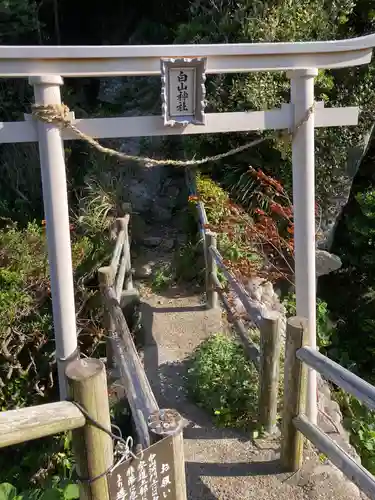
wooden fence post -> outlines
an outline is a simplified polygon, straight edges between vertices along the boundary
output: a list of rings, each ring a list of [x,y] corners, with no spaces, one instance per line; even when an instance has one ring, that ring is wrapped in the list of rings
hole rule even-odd
[[[205,231],[205,247],[207,256],[206,277],[206,290],[207,304],[210,309],[217,308],[218,304],[218,294],[215,289],[215,286],[212,279],[211,280],[211,275],[217,277],[217,265],[215,260],[209,249],[210,247],[217,248],[217,234],[210,231]]]
[[[123,209],[126,214],[129,214],[129,218],[126,236],[125,239],[124,246],[127,252],[128,256],[128,263],[126,272],[125,276],[124,289],[127,290],[132,290],[134,289],[133,285],[133,281],[131,261],[131,237],[129,229],[129,224],[131,219],[132,207],[131,203],[123,203]]]
[[[82,480],[80,484],[80,500],[109,500],[109,495],[106,474],[92,482],[89,481],[108,470],[113,464],[113,448],[111,436],[101,430],[86,419],[86,426],[73,431],[72,438],[73,450],[77,465],[77,473]],[[111,430],[106,374],[104,365],[99,359],[82,359],[71,362],[66,369],[66,374],[70,395],[73,401],[79,403],[92,419],[106,429]]]
[[[126,239],[128,228],[127,221],[123,218],[116,218],[117,235],[118,234],[123,231],[124,233],[124,242],[121,249],[118,267],[114,272],[114,287],[118,301],[120,301],[122,291],[124,286],[124,282],[127,269],[127,256],[126,254],[127,250],[126,243]]]
[[[183,420],[180,414],[175,409],[161,409],[151,414],[148,420],[148,423],[150,434],[155,436],[155,442],[169,436],[172,436],[172,446],[175,481],[177,489],[173,498],[176,500],[187,500],[186,474],[185,467],[183,433]]]
[[[103,320],[104,326],[107,331],[106,345],[107,367],[110,370],[115,368],[115,359],[112,346],[111,339],[112,335],[114,331],[114,323],[111,316],[108,311],[102,298],[102,302],[104,307],[103,316]],[[112,267],[108,266],[106,267],[98,268],[98,277],[100,289],[103,298],[103,288],[114,285],[114,279]]]
[[[276,430],[277,418],[278,388],[279,384],[280,356],[280,350],[279,313],[271,311],[262,320],[260,331],[260,343],[261,347],[260,366],[259,408],[259,423],[267,433],[272,433]]]
[[[294,426],[293,419],[302,413],[305,413],[307,390],[307,366],[296,357],[296,351],[308,343],[307,323],[307,319],[299,317],[293,317],[288,319],[287,323],[284,374],[284,396],[282,430],[281,457],[282,467],[289,472],[295,472],[301,468],[303,461],[304,436]]]

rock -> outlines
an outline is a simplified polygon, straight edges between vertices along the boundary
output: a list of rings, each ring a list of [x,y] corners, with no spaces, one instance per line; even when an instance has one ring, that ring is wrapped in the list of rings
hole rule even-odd
[[[171,210],[164,207],[158,206],[156,210],[153,212],[153,216],[156,222],[167,222],[171,220],[173,216],[172,212]]]
[[[137,214],[132,214],[131,219],[131,234],[132,240],[141,241],[142,241],[143,238],[145,234],[149,233],[152,229],[152,228],[148,226],[144,219],[144,218]]]
[[[152,274],[152,268],[150,264],[144,264],[137,267],[134,270],[134,278],[137,279],[145,279],[151,276]]]
[[[337,256],[328,252],[323,250],[317,249],[316,252],[316,276],[319,277],[330,273],[339,269],[342,265],[341,259]]]
[[[172,239],[167,239],[163,240],[160,246],[163,250],[168,251],[172,250],[175,244],[175,240],[171,238]]]
[[[178,246],[181,247],[185,246],[187,243],[188,239],[186,234],[178,234],[177,237],[176,241]]]
[[[161,197],[158,202],[159,205],[162,210],[166,210],[170,213],[168,214],[172,214],[173,209],[176,207],[176,202],[175,198],[167,197]],[[159,211],[159,206],[158,209]]]
[[[321,215],[320,234],[317,239],[317,244],[319,248],[325,249],[329,250],[333,242],[335,231],[342,212],[349,199],[354,178],[359,170],[362,161],[367,151],[375,130],[373,122],[362,136],[361,140],[358,141],[356,146],[348,149],[347,160],[342,162],[335,170],[335,182],[331,182],[326,185],[328,192],[324,194],[325,201],[324,205],[327,207]]]
[[[145,212],[149,210],[152,206],[153,202],[153,198],[152,194],[146,184],[142,183],[135,179],[132,179],[128,185],[129,196],[133,211],[138,212]]]
[[[335,401],[331,401],[330,408],[331,406],[332,411],[339,413],[340,412],[340,408],[339,404]]]
[[[270,282],[266,282],[263,286],[263,296],[265,296],[273,299],[275,294],[272,284]]]
[[[333,421],[337,426],[340,425],[342,421],[342,417],[341,412],[336,412],[332,411],[331,417]]]
[[[122,90],[124,87],[124,83],[122,78],[104,78],[100,80],[100,88],[98,98],[100,101],[108,103],[113,104],[117,103]]]
[[[176,186],[172,185],[168,187],[166,195],[170,198],[174,200],[176,202],[178,196],[180,192],[180,188]]]
[[[144,238],[143,237],[142,243],[144,246],[149,247],[156,247],[162,244],[163,240],[164,239],[162,237],[150,236]]]

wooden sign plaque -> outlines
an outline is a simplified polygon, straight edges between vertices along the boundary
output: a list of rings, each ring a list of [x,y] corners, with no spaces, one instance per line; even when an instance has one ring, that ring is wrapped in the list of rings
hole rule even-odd
[[[132,458],[116,467],[107,477],[110,500],[175,500],[178,486],[175,479],[172,444],[172,437],[167,437],[156,443],[143,451],[143,456],[141,455],[136,459]]]

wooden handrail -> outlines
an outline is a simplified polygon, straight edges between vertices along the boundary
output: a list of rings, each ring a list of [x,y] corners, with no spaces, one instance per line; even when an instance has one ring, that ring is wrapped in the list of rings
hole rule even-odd
[[[227,312],[229,318],[231,322],[234,326],[236,330],[239,335],[245,350],[250,359],[253,363],[259,373],[260,367],[260,349],[253,343],[249,337],[248,333],[242,321],[234,316],[232,309],[219,281],[216,275],[211,275],[211,279],[214,285]]]
[[[0,448],[1,448],[40,438],[49,436],[54,434],[79,428],[85,425],[86,419],[79,409],[73,403],[66,401],[52,403],[1,412],[0,415]]]
[[[221,255],[217,249],[210,247],[208,250],[214,257],[218,266],[219,266],[223,273],[225,277],[228,281],[240,299],[247,313],[252,321],[259,327],[261,326],[262,317],[259,311],[256,307],[252,305],[248,296],[244,288],[236,279],[224,264],[223,259]]]
[[[275,311],[268,312],[266,317],[257,307],[253,305],[244,288],[225,265],[222,256],[216,246],[216,234],[207,229],[208,220],[202,201],[197,201],[196,206],[199,219],[198,224],[202,237],[205,260],[207,307],[212,308],[217,307],[219,295],[231,321],[239,335],[246,353],[260,374],[259,397],[259,423],[267,433],[272,433],[276,428],[280,359],[279,313]],[[232,309],[219,281],[217,273],[218,266],[241,301],[249,317],[260,330],[261,349],[257,348],[250,340],[243,322],[233,315]],[[186,171],[186,179],[190,196],[197,196],[196,182],[189,171]]]
[[[307,343],[307,320],[303,318],[296,318],[289,318],[287,324],[285,351],[284,374],[284,395],[282,429],[281,458],[281,464],[286,470],[295,472],[301,468],[303,461],[303,435],[299,433],[293,423],[293,419],[301,413],[305,413],[307,390],[307,368],[296,356],[296,352]]]
[[[301,361],[318,372],[332,382],[364,403],[369,409],[374,410],[375,408],[375,387],[327,357],[323,355],[316,350],[309,347],[305,347],[296,351],[296,357]]]
[[[295,472],[301,467],[303,460],[303,446],[304,436],[323,453],[352,481],[365,493],[371,498],[375,498],[375,478],[363,467],[357,463],[335,442],[308,419],[305,414],[305,405],[307,393],[306,375],[308,366],[320,373],[340,387],[364,402],[370,409],[374,409],[375,397],[375,388],[362,379],[307,345],[307,319],[299,317],[288,318],[284,371],[284,405],[283,414],[281,460],[283,466],[287,471]]]
[[[8,411],[0,413],[0,448],[66,431],[72,431],[72,444],[78,477],[82,478],[79,484],[81,500],[109,500],[109,494],[106,474],[113,464],[113,448],[105,366],[99,359],[84,358],[71,361],[66,368],[66,376],[69,388],[69,394],[73,402],[64,401]]]
[[[106,370],[103,362],[97,359],[84,358],[74,361],[67,366],[66,373],[71,398],[82,407],[83,411],[87,414],[87,425],[72,432],[72,443],[78,478],[87,479],[79,481],[80,495],[80,500],[110,500],[106,472],[113,466],[113,442],[111,433],[111,424],[107,385]]]
[[[123,217],[116,219],[116,229],[118,231],[110,265],[98,269],[98,277],[101,292],[105,286],[109,286],[114,287],[117,300],[120,304],[124,285],[126,290],[133,290],[131,271],[130,244],[129,237],[129,229],[130,213],[128,213]],[[106,350],[107,358],[107,366],[111,369],[114,365],[114,358],[110,339],[114,331],[114,325],[112,319],[105,309],[104,316],[104,325],[108,333]],[[130,212],[131,210],[130,204],[124,204],[126,210]]]
[[[154,412],[160,410],[140,360],[129,329],[113,288],[105,285],[102,289],[104,304],[113,322],[114,328],[114,333],[111,340],[112,348],[125,390],[130,405],[138,436],[141,445],[145,448],[151,445],[147,422],[149,416]]]
[[[331,462],[340,470],[366,494],[371,498],[375,498],[375,477],[361,465],[356,462],[353,458],[340,447],[328,436],[316,426],[310,422],[304,414],[301,414],[292,421],[298,431],[307,437],[309,441],[328,457]]]

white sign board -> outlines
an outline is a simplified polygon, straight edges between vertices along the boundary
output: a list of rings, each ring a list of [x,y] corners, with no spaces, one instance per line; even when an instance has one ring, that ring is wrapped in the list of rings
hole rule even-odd
[[[180,116],[194,116],[195,108],[195,78],[196,72],[195,68],[171,68],[169,74],[169,108],[171,117]]]
[[[190,123],[205,125],[204,115],[205,99],[205,59],[199,58],[193,59],[163,59],[161,62],[163,113],[165,126],[186,125]]]

